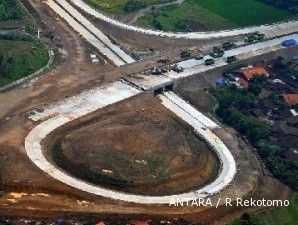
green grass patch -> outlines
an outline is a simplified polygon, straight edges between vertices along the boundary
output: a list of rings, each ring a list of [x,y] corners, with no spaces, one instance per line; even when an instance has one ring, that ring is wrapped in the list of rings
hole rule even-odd
[[[247,0],[243,1],[235,0],[189,0],[192,2],[218,15],[223,17],[228,20],[240,26],[244,26],[257,25],[266,23],[270,23],[286,19],[293,15],[287,10],[279,9],[256,0]]]
[[[140,18],[136,24],[147,27],[151,27],[162,30],[169,31],[189,31],[189,24],[194,24],[197,26],[207,30],[213,30],[229,28],[235,27],[237,25],[197,5],[190,2],[184,2],[181,6],[175,5],[165,7],[157,12],[153,15],[147,15]]]
[[[117,14],[121,14],[125,13],[125,6],[131,2],[131,0],[113,0],[115,1],[107,0],[84,0],[88,3],[94,6],[94,7],[107,12]],[[141,2],[144,7],[156,4],[166,3],[174,0],[132,0],[135,2]]]
[[[137,24],[145,27],[152,28],[168,31],[190,31],[198,29],[202,30],[211,30],[228,29],[232,28],[264,24],[285,20],[294,16],[294,14],[287,10],[277,8],[255,0],[247,0],[243,1],[233,0],[187,0],[179,6],[178,5],[174,5],[162,8],[157,11],[139,18]]]
[[[47,49],[43,46],[40,42],[28,39],[29,40],[5,40],[0,38],[0,86],[3,86],[14,81],[31,74],[38,70],[47,64],[49,57]]]
[[[287,207],[283,207],[269,210],[265,210],[261,212],[254,215],[248,214],[243,214],[240,218],[230,222],[228,225],[245,225],[249,224],[254,225],[296,225],[298,220],[298,195],[296,192],[290,201],[290,205]]]
[[[24,10],[16,0],[0,0],[0,21],[15,20],[19,20],[23,19],[25,15],[25,11]]]
[[[296,225],[298,220],[298,194],[296,193],[291,200],[290,206],[277,209],[268,212],[268,211],[257,215],[257,217],[261,223],[263,225]]]

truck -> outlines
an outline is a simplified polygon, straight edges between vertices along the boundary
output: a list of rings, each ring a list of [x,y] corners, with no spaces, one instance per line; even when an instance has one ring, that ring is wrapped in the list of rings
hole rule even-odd
[[[224,50],[220,49],[222,48],[217,47],[213,47],[213,52],[211,53],[210,54],[211,57],[215,58],[219,58],[223,56],[224,54]]]
[[[206,59],[205,61],[205,65],[209,66],[207,65],[212,65],[216,62],[215,61],[214,59]]]
[[[265,34],[260,33],[256,32],[258,33],[255,33],[245,38],[245,42],[250,44],[255,43],[261,41],[265,38]]]
[[[283,41],[282,42],[281,44],[285,47],[288,47],[296,45],[297,43],[295,39],[288,39]]]
[[[231,49],[236,46],[235,45],[233,42],[224,42],[222,48],[226,51]]]
[[[234,56],[230,56],[229,57],[228,56],[226,60],[229,64],[230,63],[234,62],[238,59]]]

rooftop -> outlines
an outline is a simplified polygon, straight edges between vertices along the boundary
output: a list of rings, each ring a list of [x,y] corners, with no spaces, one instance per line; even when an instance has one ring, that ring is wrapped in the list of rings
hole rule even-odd
[[[246,68],[242,70],[241,71],[245,78],[248,80],[258,76],[264,76],[269,77],[269,74],[263,66],[253,66],[255,67]]]
[[[298,94],[283,94],[283,97],[286,103],[290,105],[294,105],[298,104]]]

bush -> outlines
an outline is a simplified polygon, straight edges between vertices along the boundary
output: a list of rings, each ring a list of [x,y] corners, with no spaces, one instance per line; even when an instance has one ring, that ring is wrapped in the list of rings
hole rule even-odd
[[[10,34],[0,34],[0,40],[4,40],[19,41],[36,41],[33,37],[28,35]]]
[[[17,0],[0,0],[0,21],[13,20],[19,20],[24,18],[25,12],[21,6],[15,1]]]
[[[146,3],[144,1],[138,0],[131,0],[127,2],[124,7],[124,10],[129,13],[132,12],[133,12],[142,8],[146,7]]]
[[[281,8],[289,9],[293,9],[298,7],[298,0],[258,0],[264,2],[271,5]]]

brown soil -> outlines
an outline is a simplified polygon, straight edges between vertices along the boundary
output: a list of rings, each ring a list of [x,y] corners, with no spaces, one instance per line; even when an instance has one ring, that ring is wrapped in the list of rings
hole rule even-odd
[[[60,163],[69,173],[77,174],[74,168],[85,169],[84,178],[91,172],[101,176],[91,182],[125,191],[142,194],[153,195],[174,194],[193,189],[203,185],[212,180],[217,173],[217,160],[215,154],[209,150],[206,144],[190,132],[190,128],[163,107],[158,99],[144,95],[129,102],[124,102],[93,114],[93,116],[84,122],[80,121],[72,123],[72,126],[63,131],[59,129],[59,151],[56,145],[53,151],[67,158],[68,164]],[[69,169],[69,163],[75,164],[73,169]],[[51,138],[57,138],[52,133]]]
[[[86,45],[73,30],[66,26],[62,20],[56,18],[48,7],[39,0],[29,0],[49,28],[54,31],[61,41],[61,45],[67,50],[68,56],[65,63],[51,72],[47,73],[36,82],[26,86],[17,88],[0,95],[0,153],[4,158],[6,168],[0,181],[0,189],[6,193],[0,198],[0,215],[11,215],[29,217],[55,217],[63,215],[82,215],[107,214],[115,218],[122,216],[133,218],[173,218],[182,217],[200,224],[218,224],[218,220],[222,220],[224,225],[230,219],[248,210],[258,210],[254,208],[240,208],[222,207],[218,208],[198,207],[179,207],[140,205],[103,198],[99,196],[90,195],[55,180],[45,174],[32,163],[27,156],[24,149],[24,139],[31,129],[37,125],[25,118],[25,113],[31,110],[78,93],[85,89],[101,84],[104,80],[112,80],[122,75],[152,66],[153,61],[142,62],[115,69],[108,65],[97,67],[86,63],[86,59],[83,53],[86,49]],[[264,171],[264,167],[257,158],[251,146],[238,136],[236,132],[228,128],[223,128],[217,133],[228,147],[236,159],[238,171],[234,180],[226,189],[211,198],[215,199],[229,197],[248,197],[272,199],[283,199],[289,197],[289,190]],[[126,32],[113,28],[110,34],[115,37],[130,40],[130,43],[134,42],[141,43],[143,39],[143,35],[137,35],[132,33],[128,36]],[[202,86],[212,83],[213,85],[216,76],[220,76],[222,70],[227,68],[223,68],[198,76],[205,78],[195,84]],[[148,36],[145,40],[151,46],[164,44]],[[283,50],[276,53],[266,55],[266,58],[273,58],[290,50]],[[194,82],[194,80],[185,79],[183,83]],[[104,30],[108,31],[110,27],[103,24]],[[295,55],[296,48],[291,50]],[[265,57],[257,57],[261,59]]]

